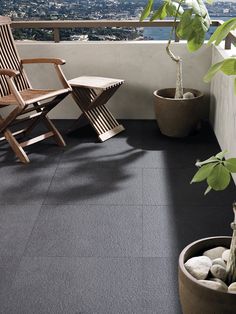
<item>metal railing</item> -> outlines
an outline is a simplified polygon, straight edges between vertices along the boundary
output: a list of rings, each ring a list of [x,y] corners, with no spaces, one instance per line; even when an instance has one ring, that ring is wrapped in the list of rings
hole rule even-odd
[[[137,20],[55,20],[50,20],[40,21],[13,21],[11,26],[15,29],[49,29],[53,30],[53,39],[56,44],[60,42],[60,29],[77,28],[114,28],[112,27],[121,28],[125,28],[158,27],[158,28],[165,27],[172,27],[174,22],[173,20],[169,20],[155,21],[151,22],[149,21],[145,21],[141,22]],[[236,35],[230,32],[225,41],[225,49],[231,49],[231,45],[236,43]],[[216,27],[221,25],[224,22],[220,20],[213,20],[211,25]],[[178,42],[179,40],[177,36],[175,36],[175,41]]]

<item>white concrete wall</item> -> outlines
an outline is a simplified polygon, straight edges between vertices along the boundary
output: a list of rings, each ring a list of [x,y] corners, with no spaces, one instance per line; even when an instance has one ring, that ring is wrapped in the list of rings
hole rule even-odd
[[[222,150],[229,150],[228,158],[230,156],[236,157],[236,97],[233,90],[233,78],[225,75],[219,72],[212,81],[211,86],[211,102],[210,119],[215,133]],[[223,58],[231,56],[232,54],[236,55],[236,50],[226,51],[220,47],[213,47],[213,55],[212,62],[215,63],[223,60]]]
[[[174,87],[175,81],[175,65],[167,56],[165,50],[165,42],[152,42],[94,42],[80,43],[76,42],[46,43],[40,43],[26,42],[17,44],[20,54],[22,58],[45,57],[59,57],[67,60],[67,64],[63,66],[64,71],[68,79],[83,75],[87,75],[104,76],[125,79],[126,83],[120,89],[113,97],[110,102],[110,106],[111,110],[117,118],[140,119],[147,119],[154,118],[152,92],[159,88]],[[190,87],[199,89],[209,94],[210,85],[203,82],[202,78],[211,63],[211,48],[204,46],[197,52],[193,54],[188,53],[185,43],[174,44],[174,51],[183,58],[184,64],[184,79],[185,87]],[[49,67],[44,65],[31,65],[27,67],[27,71],[33,83],[33,87],[55,87],[55,76]],[[52,111],[51,117],[56,118],[76,118],[80,112],[70,96],[60,105]]]

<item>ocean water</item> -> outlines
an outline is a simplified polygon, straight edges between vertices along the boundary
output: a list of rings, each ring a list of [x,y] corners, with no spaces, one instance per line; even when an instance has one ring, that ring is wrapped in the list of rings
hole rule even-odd
[[[151,40],[165,40],[169,39],[169,36],[171,31],[171,27],[159,28],[154,27],[150,27],[148,28],[144,28],[144,39]],[[206,39],[209,39],[210,37],[213,33],[216,28],[217,27],[211,27],[209,31],[206,35]],[[230,19],[230,17],[211,17],[212,20],[226,20]]]

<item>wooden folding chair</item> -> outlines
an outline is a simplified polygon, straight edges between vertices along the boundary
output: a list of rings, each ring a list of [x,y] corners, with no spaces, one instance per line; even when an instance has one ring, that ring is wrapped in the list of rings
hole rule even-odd
[[[28,163],[29,159],[23,148],[27,146],[51,137],[53,137],[59,146],[65,146],[65,143],[60,133],[47,115],[54,107],[68,95],[71,89],[60,67],[66,61],[59,59],[47,59],[45,58],[21,60],[17,52],[10,26],[11,20],[7,17],[0,16],[0,110],[7,106],[12,109],[5,118],[0,114],[0,131],[3,135],[0,141],[7,141],[21,162]],[[54,64],[55,69],[64,88],[58,90],[40,89],[33,89],[29,81],[23,68],[23,64],[32,64],[35,63],[49,63]],[[30,134],[39,122],[43,122],[49,132],[19,142],[19,139]],[[17,126],[24,121],[24,128],[19,130]]]

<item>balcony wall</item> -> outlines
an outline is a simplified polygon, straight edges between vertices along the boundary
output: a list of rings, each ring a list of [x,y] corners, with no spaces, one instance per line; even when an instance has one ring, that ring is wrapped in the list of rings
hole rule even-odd
[[[212,81],[211,86],[211,102],[210,119],[215,133],[217,138],[220,145],[223,150],[228,150],[230,156],[236,156],[236,142],[235,138],[236,130],[236,97],[233,90],[233,77],[229,77],[223,74],[218,73]],[[231,56],[232,54],[236,55],[236,49],[230,51],[226,51],[220,47],[213,47],[213,63],[223,60],[223,58]]]
[[[126,82],[112,99],[110,103],[110,107],[117,118],[138,119],[149,119],[154,118],[154,114],[152,104],[152,94],[155,89],[174,86],[175,82],[175,75],[176,67],[166,54],[165,49],[165,42],[142,42],[65,42],[55,43],[29,42],[17,43],[22,58],[45,57],[60,57],[66,59],[67,63],[63,68],[68,79],[83,75],[90,75],[123,78]],[[185,43],[175,43],[174,48],[175,52],[183,58],[184,62],[184,80],[185,86],[199,89],[209,95],[211,85],[203,83],[202,78],[211,64],[212,54],[212,49],[208,47],[204,46],[197,52],[193,54],[188,53]],[[46,65],[31,65],[27,67],[28,73],[35,87],[56,87],[55,76],[50,67]],[[52,112],[51,117],[56,118],[74,118],[78,116],[79,110],[70,97]]]

